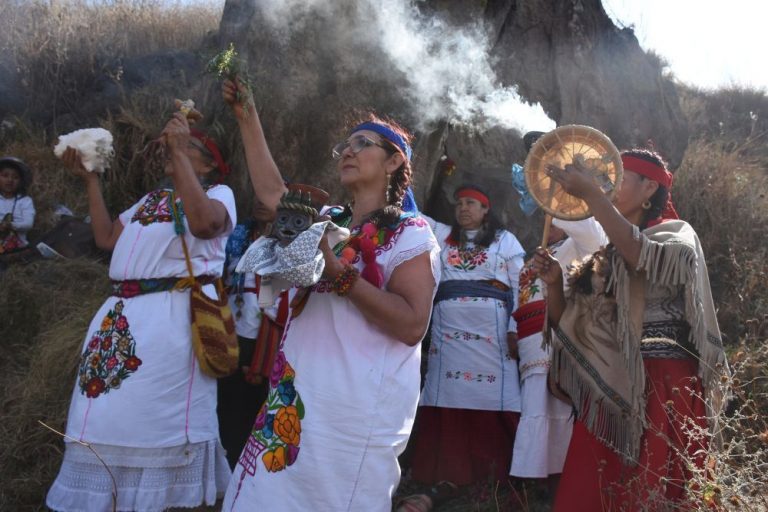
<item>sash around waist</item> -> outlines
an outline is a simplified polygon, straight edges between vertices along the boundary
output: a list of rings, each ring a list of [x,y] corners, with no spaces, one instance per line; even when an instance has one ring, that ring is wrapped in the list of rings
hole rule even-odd
[[[170,291],[175,289],[180,290],[189,288],[190,284],[182,285],[189,280],[189,277],[167,277],[163,278],[156,278],[129,280],[111,280],[112,296],[123,298],[130,298],[146,294]],[[202,276],[197,276],[193,279],[202,285],[215,283],[220,277],[212,275],[204,275]]]
[[[544,300],[536,300],[519,307],[512,315],[517,323],[518,335],[518,339],[522,339],[537,333],[541,333],[544,327],[546,311],[546,304]]]
[[[448,280],[440,282],[435,298],[434,302],[438,303],[442,301],[463,297],[476,297],[489,298],[501,301],[508,305],[512,302],[509,287],[497,280]]]

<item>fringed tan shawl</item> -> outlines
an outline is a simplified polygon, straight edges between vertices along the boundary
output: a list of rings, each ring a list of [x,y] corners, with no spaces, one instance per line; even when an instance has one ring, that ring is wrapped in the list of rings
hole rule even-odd
[[[661,285],[683,285],[685,290],[685,318],[691,327],[690,340],[699,353],[699,376],[708,394],[708,405],[719,409],[721,401],[712,394],[720,388],[715,379],[728,370],[711,294],[706,264],[697,235],[690,225],[682,220],[663,222],[640,233],[635,227],[635,237],[643,243],[636,271],[627,269],[625,262],[616,250],[610,249],[596,253],[584,263],[592,266],[592,294],[585,294],[572,286],[566,298],[566,308],[553,335],[553,376],[563,390],[570,395],[577,410],[577,416],[596,437],[623,455],[628,462],[638,461],[641,437],[645,426],[645,375],[640,348],[646,288]]]

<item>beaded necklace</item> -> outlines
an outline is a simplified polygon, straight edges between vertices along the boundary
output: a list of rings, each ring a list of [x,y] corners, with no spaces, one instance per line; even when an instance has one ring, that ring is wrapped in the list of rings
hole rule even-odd
[[[376,262],[376,249],[389,242],[394,233],[393,229],[386,227],[379,228],[369,219],[357,228],[353,228],[353,233],[350,237],[336,245],[333,250],[344,266],[350,265],[355,259],[359,252],[364,265],[361,276],[375,286],[382,287],[384,280],[382,269]],[[339,226],[348,227],[351,221],[351,215],[340,222]]]

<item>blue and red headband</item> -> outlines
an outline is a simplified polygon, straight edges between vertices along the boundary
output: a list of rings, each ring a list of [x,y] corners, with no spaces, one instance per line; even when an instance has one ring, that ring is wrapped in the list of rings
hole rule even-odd
[[[412,149],[403,136],[397,133],[388,126],[384,124],[368,121],[358,125],[351,130],[350,134],[363,130],[367,130],[372,131],[383,137],[400,149],[409,162],[412,156]]]

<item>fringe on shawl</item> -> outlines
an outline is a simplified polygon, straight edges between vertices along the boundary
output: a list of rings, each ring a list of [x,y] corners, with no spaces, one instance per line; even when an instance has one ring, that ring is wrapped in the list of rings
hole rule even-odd
[[[645,231],[648,234],[641,237],[642,247],[637,269],[644,272],[648,281],[653,284],[670,285],[683,285],[685,292],[685,315],[690,327],[689,342],[698,350],[699,366],[698,374],[707,393],[711,394],[719,388],[719,377],[728,371],[726,356],[723,347],[710,290],[706,264],[697,235],[689,225],[679,221],[674,224],[684,224],[679,230],[680,238],[663,230],[667,222]],[[654,240],[654,235],[670,237],[660,243]]]
[[[625,409],[605,395],[594,380],[584,379],[579,370],[580,366],[568,357],[567,339],[563,339],[564,333],[558,329],[555,333],[558,342],[553,344],[551,372],[558,383],[569,395],[576,406],[576,416],[595,437],[621,455],[627,464],[636,464],[639,459],[641,438],[646,425],[644,410],[632,412],[631,405]]]
[[[555,332],[558,344],[546,335],[544,343],[552,347],[553,355],[551,370],[556,380],[570,395],[579,410],[578,417],[593,435],[622,455],[627,462],[638,461],[642,433],[646,426],[645,415],[645,373],[640,350],[640,334],[633,325],[631,307],[631,284],[683,286],[685,290],[685,315],[691,328],[689,339],[698,352],[700,358],[698,375],[708,396],[706,402],[711,418],[716,418],[722,406],[723,394],[718,381],[719,377],[728,370],[710,291],[706,265],[699,241],[693,229],[682,221],[663,223],[641,234],[635,227],[635,238],[641,240],[642,246],[636,272],[630,272],[618,251],[613,251],[610,257],[610,271],[606,291],[615,297],[617,312],[616,336],[631,385],[629,408],[623,408],[609,398],[594,379],[585,380],[578,370],[589,372],[583,365],[571,359],[574,354],[567,355],[569,342],[562,332]],[[569,302],[576,299],[570,292]],[[717,431],[713,422],[711,431]]]

